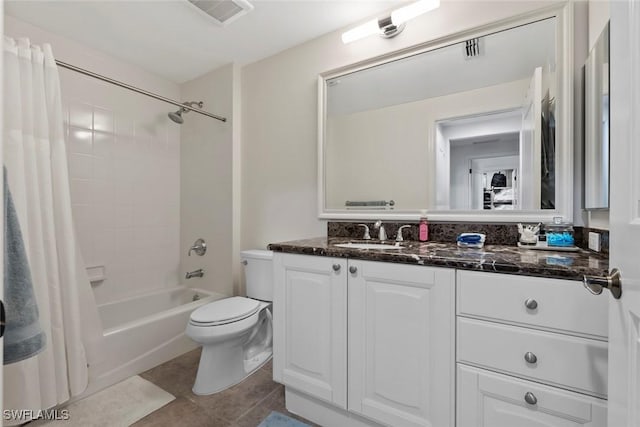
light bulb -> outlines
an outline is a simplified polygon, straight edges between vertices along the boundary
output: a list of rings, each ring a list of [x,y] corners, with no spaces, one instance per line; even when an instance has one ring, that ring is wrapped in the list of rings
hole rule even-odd
[[[395,10],[391,14],[391,19],[394,25],[400,25],[420,15],[440,7],[440,0],[421,0]]]
[[[380,29],[378,24],[378,20],[371,20],[342,34],[342,40],[344,44],[345,44],[361,39],[370,35],[376,34],[380,34]]]

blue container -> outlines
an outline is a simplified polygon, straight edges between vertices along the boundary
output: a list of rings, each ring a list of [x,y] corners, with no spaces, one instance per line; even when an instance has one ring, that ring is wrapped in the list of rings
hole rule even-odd
[[[575,245],[574,230],[572,224],[563,223],[561,224],[545,224],[545,229],[547,245],[551,247],[572,247]]]

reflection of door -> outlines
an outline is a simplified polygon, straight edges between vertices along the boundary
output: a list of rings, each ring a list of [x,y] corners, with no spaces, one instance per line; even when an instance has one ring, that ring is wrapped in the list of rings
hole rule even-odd
[[[542,111],[542,67],[535,68],[524,102],[523,108],[520,149],[520,194],[518,198],[521,202],[521,208],[527,210],[540,209],[540,199],[541,195],[540,188],[541,166],[541,147],[542,127],[541,123]]]
[[[608,291],[602,294],[609,298],[609,413],[608,426],[640,426],[640,261],[640,176],[638,170],[640,159],[639,143],[640,139],[640,86],[637,81],[640,71],[640,39],[637,35],[640,27],[640,9],[635,1],[611,1],[611,83],[611,165],[611,186],[610,195],[611,265],[620,269],[622,276],[622,297],[618,300],[613,299]]]
[[[509,209],[520,209],[517,205],[517,187],[516,182],[517,170],[520,156],[498,156],[500,157],[482,158],[471,159],[470,166],[470,181],[469,185],[470,191],[469,200],[471,209],[485,209],[485,190],[490,189],[492,178],[494,173],[502,172],[507,175],[507,184],[505,188],[501,188],[503,199],[499,202],[505,202],[510,201],[510,203],[497,203]]]

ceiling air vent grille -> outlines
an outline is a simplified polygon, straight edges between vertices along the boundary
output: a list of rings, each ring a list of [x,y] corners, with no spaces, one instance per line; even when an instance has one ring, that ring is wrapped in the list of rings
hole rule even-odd
[[[187,0],[201,11],[205,13],[219,25],[226,25],[254,9],[254,6],[245,0]]]
[[[464,53],[465,59],[472,59],[476,57],[480,56],[481,52],[480,47],[480,38],[474,38],[472,39],[466,40],[465,44]]]

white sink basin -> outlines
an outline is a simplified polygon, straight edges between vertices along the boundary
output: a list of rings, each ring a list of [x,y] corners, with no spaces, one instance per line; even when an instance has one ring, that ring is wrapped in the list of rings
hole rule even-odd
[[[389,250],[395,250],[400,249],[403,247],[389,244],[367,243],[344,243],[342,244],[335,244],[334,246],[343,248],[360,249],[368,249]]]

